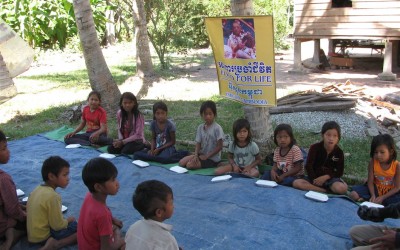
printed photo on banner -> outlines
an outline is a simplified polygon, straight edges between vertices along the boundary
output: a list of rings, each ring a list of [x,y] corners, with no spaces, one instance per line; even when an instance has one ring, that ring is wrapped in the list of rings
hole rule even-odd
[[[256,59],[256,46],[255,42],[254,21],[253,17],[248,19],[222,19],[223,36],[224,52],[225,58],[230,59]]]
[[[219,84],[220,95],[246,105],[259,106],[276,106],[275,56],[274,53],[274,32],[272,16],[234,16],[232,17],[206,17],[205,20],[206,29],[208,34],[213,52]]]

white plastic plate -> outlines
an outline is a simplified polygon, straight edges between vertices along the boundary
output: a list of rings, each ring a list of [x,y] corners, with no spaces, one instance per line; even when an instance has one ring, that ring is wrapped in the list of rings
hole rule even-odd
[[[23,196],[25,193],[20,189],[16,189],[16,193],[18,197],[21,196]]]
[[[264,180],[263,180],[258,180],[254,183],[258,186],[265,187],[275,187],[279,185],[274,181]]]
[[[67,207],[63,205],[62,204],[61,211],[63,212],[67,211],[68,207]]]
[[[189,171],[185,168],[178,166],[174,166],[169,169],[172,171],[178,173],[185,173]]]
[[[305,196],[306,197],[313,200],[323,202],[329,201],[327,200],[329,199],[327,195],[312,191],[310,191],[306,193]]]
[[[231,175],[221,175],[223,176],[218,176],[211,179],[212,182],[217,182],[230,180],[232,177]]]
[[[82,146],[79,144],[69,144],[68,146],[67,144],[65,148],[70,149],[74,148],[78,148]]]
[[[141,160],[135,160],[131,162],[136,165],[137,165],[137,166],[142,168],[150,166],[148,165],[150,164],[146,162]]]
[[[380,204],[375,203],[367,201],[364,202],[359,205],[361,206],[374,207],[379,208],[383,208],[384,206]]]
[[[27,202],[28,201],[28,197],[24,197],[22,200],[23,202]]]
[[[115,155],[107,153],[103,153],[98,156],[104,158],[108,159],[112,159],[116,157]]]

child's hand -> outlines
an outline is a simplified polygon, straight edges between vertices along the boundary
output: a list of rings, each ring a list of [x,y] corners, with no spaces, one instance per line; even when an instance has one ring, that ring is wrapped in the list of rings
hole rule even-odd
[[[207,160],[207,159],[206,155],[199,155],[198,157],[199,159],[205,161],[203,160]]]
[[[76,220],[74,217],[68,217],[67,219],[68,223],[70,223]]]
[[[242,173],[246,174],[250,174],[251,172],[252,167],[251,166],[247,166],[243,168],[245,169],[242,170]]]
[[[116,227],[122,228],[123,226],[123,222],[120,220],[113,217],[112,220],[113,225],[118,226]]]
[[[371,198],[369,200],[370,202],[374,202],[375,204],[376,196],[375,195],[371,195]]]
[[[193,165],[191,166],[200,164],[199,161],[199,156],[195,155],[193,155],[193,158],[189,160],[190,164],[191,164]]]
[[[397,232],[394,230],[391,229],[387,230],[382,230],[382,231],[384,234],[384,236],[373,238],[368,241],[372,244],[378,243],[376,244],[378,245],[374,245],[374,249],[394,249],[397,247],[395,246],[396,240],[396,236]]]
[[[96,133],[94,133],[90,135],[89,139],[91,143],[96,143],[98,141],[99,137],[100,136]]]
[[[75,133],[74,132],[70,132],[72,133],[68,133],[67,136],[66,134],[64,138],[66,139],[71,137],[75,135]]]
[[[155,156],[159,154],[161,150],[158,148],[153,151],[153,155]]]
[[[375,198],[374,203],[381,204],[382,204],[382,203],[384,200],[385,199],[381,196],[377,196],[379,197]]]
[[[279,181],[279,175],[273,170],[271,170],[271,179],[276,182],[278,183]]]
[[[320,187],[329,179],[329,176],[327,175],[323,175],[325,176],[321,176],[315,179],[314,178],[313,184]]]
[[[238,166],[236,164],[232,165],[233,167],[233,172],[237,173],[241,173],[242,171],[239,166]]]
[[[123,144],[123,141],[121,140],[114,140],[113,143],[113,147],[118,148],[122,148]]]

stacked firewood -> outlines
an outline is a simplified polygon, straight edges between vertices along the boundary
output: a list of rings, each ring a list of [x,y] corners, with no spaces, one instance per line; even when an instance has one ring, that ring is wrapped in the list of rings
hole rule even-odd
[[[294,112],[321,111],[338,111],[353,108],[357,113],[366,117],[366,134],[370,136],[374,136],[378,134],[391,134],[400,148],[400,133],[399,129],[400,119],[400,96],[398,104],[393,102],[396,98],[395,94],[385,97],[372,97],[364,93],[365,88],[353,85],[349,79],[344,83],[333,84],[323,88],[321,92],[311,91],[304,91],[291,94],[278,99],[278,106],[270,109],[271,114]]]
[[[361,90],[347,90],[344,86],[348,85],[347,81],[343,87],[339,84],[333,85],[323,88],[322,92],[310,91],[304,91],[298,92],[282,97],[277,100],[277,107],[270,108],[270,114],[288,113],[295,112],[325,111],[343,110],[352,108],[356,106],[357,101],[358,97],[357,92]]]

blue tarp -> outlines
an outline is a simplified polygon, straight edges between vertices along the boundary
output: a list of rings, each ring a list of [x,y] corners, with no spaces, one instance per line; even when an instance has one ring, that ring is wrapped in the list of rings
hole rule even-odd
[[[166,223],[173,225],[173,234],[181,247],[186,250],[195,249],[348,249],[353,245],[347,232],[354,225],[372,223],[363,221],[356,214],[358,206],[344,198],[331,198],[325,203],[309,200],[303,195],[307,192],[281,186],[270,188],[259,187],[254,184],[256,180],[248,178],[233,178],[228,181],[216,183],[211,182],[212,176],[185,174],[178,174],[161,167],[152,166],[145,168],[136,167],[128,157],[120,156],[110,160],[117,166],[120,189],[116,196],[108,196],[107,203],[114,216],[124,222],[123,232],[126,232],[130,225],[142,217],[133,207],[131,200],[132,194],[137,184],[145,180],[156,179],[167,183],[174,190],[174,214]],[[0,166],[13,177],[16,186],[28,195],[42,181],[40,172],[43,160],[52,155],[58,155],[70,162],[70,184],[64,189],[56,189],[61,195],[63,203],[69,208],[65,215],[79,217],[79,211],[87,189],[81,178],[81,171],[85,163],[90,159],[98,156],[101,152],[87,148],[66,149],[64,143],[37,135],[9,142],[11,158],[8,164]],[[30,249],[25,238],[13,249]],[[392,226],[398,225],[397,220],[386,220],[385,224]],[[74,246],[67,249],[78,249]]]

